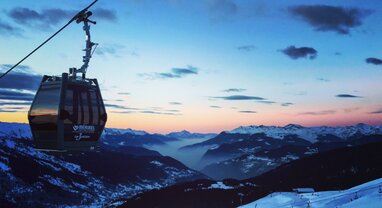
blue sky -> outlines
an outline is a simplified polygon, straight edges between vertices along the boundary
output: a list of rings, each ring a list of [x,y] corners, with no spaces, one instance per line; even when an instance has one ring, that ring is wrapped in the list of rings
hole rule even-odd
[[[207,0],[193,1],[171,0],[156,1],[140,0],[99,0],[94,6],[92,19],[98,22],[91,29],[93,41],[99,44],[88,69],[88,77],[97,77],[102,86],[103,95],[108,105],[109,120],[108,125],[112,127],[129,127],[158,132],[165,132],[186,129],[205,132],[210,131],[216,132],[242,125],[283,125],[294,123],[310,126],[315,125],[348,125],[361,122],[381,125],[382,111],[382,94],[378,91],[382,86],[382,47],[380,23],[382,19],[380,1],[323,1]],[[16,1],[4,0],[0,17],[1,71],[6,70],[8,64],[13,64],[63,25],[74,12],[88,5],[91,1]],[[59,74],[71,67],[80,67],[84,40],[84,34],[80,25],[73,24],[22,64],[26,67],[12,73],[21,73],[25,70],[37,76],[44,74]],[[4,121],[26,121],[25,111],[29,108],[20,104],[20,100],[3,96],[1,107],[0,117]],[[33,89],[1,85],[3,93],[7,92],[34,93]],[[26,80],[31,79],[34,84],[37,77],[24,74]]]

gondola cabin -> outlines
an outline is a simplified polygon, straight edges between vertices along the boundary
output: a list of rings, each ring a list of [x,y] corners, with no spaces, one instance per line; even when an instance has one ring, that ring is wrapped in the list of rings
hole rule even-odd
[[[36,149],[58,151],[77,150],[81,151],[86,150],[97,150],[99,146],[98,141],[104,128],[107,118],[107,116],[97,80],[95,79],[79,79],[75,77],[68,76],[68,73],[63,73],[61,77],[53,76],[44,76],[28,113],[28,118],[35,143]]]

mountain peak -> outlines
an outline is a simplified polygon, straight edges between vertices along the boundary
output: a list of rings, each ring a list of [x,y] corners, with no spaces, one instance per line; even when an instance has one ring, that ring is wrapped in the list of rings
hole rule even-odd
[[[296,124],[289,124],[285,126],[283,127],[285,128],[304,128],[304,126]]]

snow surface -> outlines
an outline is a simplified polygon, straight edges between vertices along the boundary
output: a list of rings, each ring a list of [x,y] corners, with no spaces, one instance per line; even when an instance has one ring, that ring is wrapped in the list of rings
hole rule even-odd
[[[346,190],[340,191],[329,191],[300,194],[289,192],[281,192],[273,193],[265,197],[246,205],[239,207],[242,208],[288,208],[292,207],[297,208],[304,208],[308,207],[315,208],[330,208],[334,207],[349,208],[375,208],[382,207],[382,178],[380,178]]]
[[[286,135],[296,135],[303,139],[313,142],[315,142],[319,135],[334,135],[340,138],[344,139],[352,136],[358,133],[365,135],[378,134],[382,134],[382,126],[373,126],[365,124],[359,124],[352,126],[347,126],[331,127],[327,126],[313,127],[305,127],[298,125],[292,124],[283,127],[275,126],[242,126],[237,128],[230,131],[225,131],[228,133],[252,134],[261,133],[265,133],[267,136],[279,139],[283,139]]]

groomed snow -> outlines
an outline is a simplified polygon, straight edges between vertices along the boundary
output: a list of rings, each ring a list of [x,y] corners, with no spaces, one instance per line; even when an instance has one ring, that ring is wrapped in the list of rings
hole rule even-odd
[[[242,208],[288,208],[292,207],[297,208],[304,208],[308,207],[315,208],[331,208],[335,207],[348,208],[377,208],[382,207],[382,178],[342,191],[331,191],[319,192],[304,194],[299,194],[291,192],[281,192],[273,193],[265,197],[246,205],[239,207]]]

